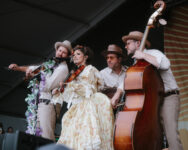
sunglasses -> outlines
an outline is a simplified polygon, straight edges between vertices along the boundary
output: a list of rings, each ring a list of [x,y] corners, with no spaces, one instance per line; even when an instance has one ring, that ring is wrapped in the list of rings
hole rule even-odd
[[[118,57],[114,56],[107,56],[106,58],[108,61],[108,59],[112,60]]]

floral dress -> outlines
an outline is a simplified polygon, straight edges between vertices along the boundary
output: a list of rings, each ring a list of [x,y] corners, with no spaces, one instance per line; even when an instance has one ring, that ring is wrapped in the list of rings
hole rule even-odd
[[[69,109],[63,117],[62,122],[62,129],[60,137],[58,141],[59,144],[64,144],[69,147],[75,150],[113,150],[113,125],[114,121],[113,114],[110,101],[107,96],[101,93],[97,92],[103,84],[98,71],[95,67],[89,65],[85,67],[85,68],[76,79],[68,83],[63,94],[61,96],[62,99],[68,103],[68,107]]]

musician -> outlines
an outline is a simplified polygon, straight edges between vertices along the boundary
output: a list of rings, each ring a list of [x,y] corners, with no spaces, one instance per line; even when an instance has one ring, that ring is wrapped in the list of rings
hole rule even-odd
[[[62,94],[62,99],[68,103],[68,110],[63,117],[62,122],[62,128],[61,135],[58,141],[59,144],[64,144],[69,147],[75,150],[113,150],[113,143],[112,145],[113,137],[113,114],[111,105],[110,101],[107,96],[99,92],[98,92],[103,85],[103,81],[100,76],[99,71],[95,67],[91,65],[91,61],[93,54],[92,50],[88,47],[79,45],[74,48],[73,61],[75,65],[76,63],[77,68],[70,76],[65,83],[66,85],[63,93]]]
[[[103,54],[105,56],[107,63],[108,67],[107,67],[100,71],[101,76],[103,79],[105,84],[104,87],[105,88],[101,91],[104,93],[110,98],[111,98],[111,103],[113,107],[114,108],[115,108],[122,94],[124,86],[124,81],[126,68],[121,64],[122,62],[123,53],[121,48],[117,45],[113,44],[110,44],[107,49],[107,51],[104,51]]]
[[[143,52],[138,50],[139,49],[143,35],[143,33],[138,31],[133,31],[129,33],[129,34],[122,37],[123,42],[125,43],[125,47],[127,51],[128,55],[133,54],[132,58],[137,59],[135,60],[143,59],[151,64],[156,67],[159,71],[161,76],[164,83],[165,92],[164,97],[164,102],[161,109],[161,115],[162,121],[167,138],[169,146],[169,150],[183,150],[183,148],[179,137],[178,126],[178,120],[179,110],[180,104],[179,89],[176,82],[171,70],[170,66],[170,62],[168,58],[161,52],[159,50],[153,49],[147,49],[145,48]],[[150,42],[146,40],[146,44],[145,45],[146,47],[150,47]]]
[[[52,73],[48,72],[41,71],[41,77],[39,85],[39,94],[37,116],[37,124],[40,128],[42,133],[42,137],[50,139],[55,140],[54,132],[55,128],[56,118],[56,112],[58,117],[59,115],[62,102],[60,101],[53,101],[51,92],[54,88],[59,87],[59,83],[63,81],[64,81],[67,76],[69,71],[67,65],[66,61],[61,61],[63,62],[56,63],[52,65],[51,72]],[[66,58],[70,55],[72,51],[72,47],[70,42],[66,40],[62,42],[56,42],[55,44],[55,48],[56,52],[55,54],[56,58]],[[16,64],[12,64],[8,67],[13,70],[26,72],[26,76],[34,76],[33,71],[39,66],[19,66]],[[55,113],[54,105],[56,105],[56,111]],[[31,130],[27,132],[31,134]]]

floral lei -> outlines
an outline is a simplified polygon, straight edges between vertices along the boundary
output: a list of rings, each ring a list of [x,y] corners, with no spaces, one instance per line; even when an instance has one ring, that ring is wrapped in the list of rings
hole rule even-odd
[[[53,72],[55,65],[56,64],[54,60],[50,60],[43,63],[41,68],[43,68],[40,72],[40,81],[39,81],[36,76],[34,79],[30,80],[29,84],[27,88],[29,88],[31,89],[31,93],[26,96],[25,101],[27,102],[28,106],[26,111],[25,114],[27,122],[27,128],[26,133],[28,133],[34,135],[41,136],[42,132],[42,129],[41,131],[39,120],[37,120],[37,115],[38,103],[38,99],[40,95],[40,91],[44,88],[45,84],[46,77],[47,75],[51,75]]]

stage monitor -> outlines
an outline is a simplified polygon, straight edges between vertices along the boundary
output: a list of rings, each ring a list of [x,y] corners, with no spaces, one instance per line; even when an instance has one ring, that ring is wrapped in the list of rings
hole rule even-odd
[[[4,137],[2,145],[2,150],[34,150],[39,147],[43,145],[50,144],[48,143],[53,143],[53,141],[51,140],[36,136],[27,134],[23,132],[17,131],[14,133],[6,133],[4,136]]]
[[[4,135],[5,134],[0,134],[0,150],[2,150],[2,146]]]
[[[39,148],[36,149],[38,150],[73,150],[69,148],[62,144],[49,144],[44,146],[43,146]]]

